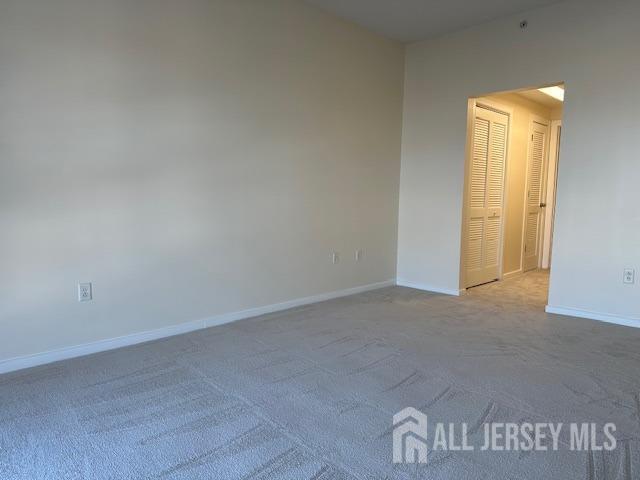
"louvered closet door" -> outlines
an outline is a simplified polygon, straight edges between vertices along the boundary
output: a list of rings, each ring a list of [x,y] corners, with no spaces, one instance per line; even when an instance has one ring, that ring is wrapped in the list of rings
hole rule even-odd
[[[542,205],[544,189],[544,171],[548,137],[548,125],[532,121],[527,173],[527,193],[525,213],[524,255],[523,266],[524,271],[535,269],[540,265],[542,223],[544,214]]]
[[[465,263],[467,288],[499,279],[503,213],[504,182],[508,132],[508,116],[477,106],[472,141],[472,154],[468,187],[466,259]]]

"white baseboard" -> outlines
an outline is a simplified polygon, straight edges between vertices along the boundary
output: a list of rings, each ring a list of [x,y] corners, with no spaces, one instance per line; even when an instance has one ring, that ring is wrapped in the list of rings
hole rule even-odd
[[[165,327],[150,331],[136,333],[124,336],[112,338],[64,348],[23,356],[8,359],[0,361],[0,374],[46,364],[63,360],[92,354],[173,336],[182,334],[201,329],[206,328],[204,319]]]
[[[548,313],[561,315],[588,319],[610,323],[625,326],[640,328],[640,318],[627,317],[614,314],[604,313],[571,308],[547,305],[545,311]]]
[[[233,322],[239,320],[310,304],[396,285],[396,280],[385,281],[311,296],[275,304],[234,312],[223,314],[208,318],[128,335],[40,353],[12,358],[0,361],[0,374],[37,366],[68,359],[133,345]]]
[[[452,296],[460,296],[465,290],[461,290],[447,289],[413,282],[401,279],[397,279],[396,285],[401,286],[434,293],[440,293]]]
[[[347,296],[396,285],[396,281],[394,279],[386,281],[320,294],[275,304],[215,316],[204,320],[205,324],[205,328],[221,325],[239,320],[258,316],[310,304]]]
[[[522,269],[517,269],[519,270],[516,270],[506,273],[503,274],[502,279],[508,279],[522,274],[523,273]]]

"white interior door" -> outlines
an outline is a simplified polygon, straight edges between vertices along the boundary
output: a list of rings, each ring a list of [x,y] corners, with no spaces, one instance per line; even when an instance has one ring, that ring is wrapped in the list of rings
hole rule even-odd
[[[542,253],[542,233],[544,217],[544,210],[546,206],[544,193],[545,183],[544,178],[548,144],[548,135],[549,125],[533,119],[530,127],[531,133],[527,170],[527,192],[525,208],[523,260],[523,270],[528,271],[539,267]]]
[[[466,231],[465,288],[467,288],[499,279],[501,263],[503,211],[505,172],[509,126],[509,117],[505,114],[478,106],[475,110],[473,127],[467,199]]]

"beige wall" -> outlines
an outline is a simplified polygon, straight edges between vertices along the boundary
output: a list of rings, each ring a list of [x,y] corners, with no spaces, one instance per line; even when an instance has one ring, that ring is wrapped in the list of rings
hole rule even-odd
[[[519,29],[523,15],[509,17],[407,47],[399,227],[398,277],[403,281],[445,290],[460,289],[460,257],[467,105],[468,97],[565,81],[567,90],[563,120],[563,135],[558,176],[558,191],[549,305],[595,317],[640,325],[640,283],[625,285],[622,280],[624,267],[640,269],[640,217],[637,206],[640,202],[640,166],[636,133],[640,130],[640,97],[636,80],[640,75],[640,58],[637,53],[640,42],[640,1],[618,0],[608,2],[571,0],[525,14],[530,28]]]
[[[150,330],[227,313],[395,278],[404,47],[323,13],[296,0],[2,0],[0,6],[0,360]],[[94,300],[90,303],[77,303],[76,286],[79,281],[94,282]],[[340,251],[342,262],[332,265],[330,252]],[[354,250],[364,250],[362,262],[355,263]]]
[[[553,120],[562,120],[563,116],[564,109],[561,105],[561,107],[552,108],[550,112],[550,119]]]
[[[513,94],[488,95],[487,98],[511,110],[511,127],[506,179],[505,216],[503,247],[503,274],[516,272],[521,270],[524,207],[526,186],[526,174],[529,138],[529,127],[533,115],[549,120],[551,116],[551,109]]]

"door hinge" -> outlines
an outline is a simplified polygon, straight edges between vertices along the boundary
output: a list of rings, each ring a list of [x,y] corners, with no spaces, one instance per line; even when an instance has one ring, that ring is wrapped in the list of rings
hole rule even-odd
[[[527,247],[525,244],[524,249],[525,254],[527,251]]]

